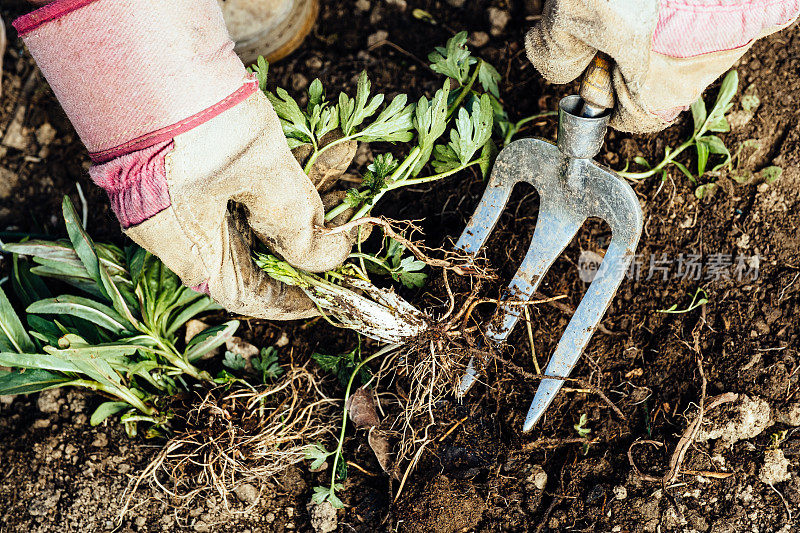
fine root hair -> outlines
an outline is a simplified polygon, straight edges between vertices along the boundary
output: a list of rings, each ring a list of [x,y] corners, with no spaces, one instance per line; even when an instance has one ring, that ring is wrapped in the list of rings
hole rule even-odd
[[[273,385],[259,388],[217,389],[210,390],[183,413],[174,415],[173,427],[179,428],[140,475],[131,481],[126,491],[121,519],[127,512],[131,499],[144,480],[157,491],[168,497],[177,514],[186,509],[198,498],[218,497],[229,512],[236,513],[249,511],[233,509],[229,497],[238,486],[249,483],[259,488],[264,482],[304,459],[306,447],[313,441],[322,439],[333,431],[336,418],[333,414],[336,401],[326,397],[319,388],[315,376],[303,367],[292,367]]]

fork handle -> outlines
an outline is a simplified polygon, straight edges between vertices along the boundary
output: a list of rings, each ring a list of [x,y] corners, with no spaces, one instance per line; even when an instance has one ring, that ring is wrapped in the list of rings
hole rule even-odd
[[[579,93],[584,103],[580,114],[585,117],[596,117],[604,114],[606,110],[613,108],[615,103],[612,84],[611,73],[613,65],[613,61],[606,53],[598,52],[584,72],[583,78],[580,87]]]

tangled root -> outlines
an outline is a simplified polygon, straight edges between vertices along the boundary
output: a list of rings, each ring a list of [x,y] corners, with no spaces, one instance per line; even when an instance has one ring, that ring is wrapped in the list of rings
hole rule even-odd
[[[259,486],[263,480],[272,477],[304,459],[306,446],[331,432],[336,419],[331,413],[335,401],[328,398],[319,390],[315,377],[304,368],[292,367],[283,378],[272,387],[229,390],[215,389],[210,391],[184,414],[173,419],[173,426],[183,426],[128,488],[124,507],[119,517],[124,516],[133,495],[142,481],[146,481],[160,492],[170,497],[176,512],[187,508],[197,498],[218,495],[228,511],[239,512],[231,509],[229,496],[238,486],[248,483]]]

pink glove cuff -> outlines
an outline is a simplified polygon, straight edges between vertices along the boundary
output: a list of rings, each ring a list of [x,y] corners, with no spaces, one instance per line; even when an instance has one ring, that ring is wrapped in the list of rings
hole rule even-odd
[[[235,54],[216,0],[57,0],[13,22],[95,162],[104,162],[125,154],[161,143],[208,120],[245,99],[257,89],[257,83],[249,78],[241,62]]]
[[[716,0],[660,0],[659,5],[659,16],[653,37],[653,51],[670,57],[685,58],[721,51],[739,48],[762,36],[765,32],[774,31],[796,19],[800,13],[800,0],[738,0],[727,2]]]
[[[112,209],[124,229],[140,223],[169,207],[171,203],[167,184],[165,160],[166,156],[173,148],[173,141],[168,140],[141,150],[123,155],[105,163],[92,166],[89,171],[90,176],[97,185],[105,189],[109,197]]]

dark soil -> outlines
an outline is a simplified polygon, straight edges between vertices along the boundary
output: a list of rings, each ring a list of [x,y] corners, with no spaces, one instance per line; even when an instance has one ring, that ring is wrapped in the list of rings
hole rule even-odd
[[[486,379],[460,404],[451,399],[437,406],[437,424],[418,466],[396,498],[399,483],[384,476],[361,432],[349,432],[345,453],[352,465],[342,496],[347,508],[338,512],[339,531],[691,531],[730,532],[793,531],[800,511],[800,437],[784,413],[798,402],[800,311],[800,128],[800,26],[795,26],[757,43],[738,65],[740,92],[756,92],[762,102],[749,122],[742,120],[723,139],[732,152],[752,138],[759,148],[743,152],[738,169],[756,173],[746,185],[721,172],[715,192],[698,201],[694,185],[675,169],[636,185],[645,216],[645,228],[639,248],[640,275],[626,281],[573,374],[592,387],[570,382],[531,434],[521,433],[523,418],[538,382],[524,377],[534,370],[526,327],[517,326],[501,356],[515,365],[491,364]],[[271,68],[272,82],[297,94],[318,76],[331,94],[354,89],[357,74],[365,68],[380,91],[431,95],[442,80],[426,68],[426,54],[456,31],[489,32],[488,6],[511,12],[510,24],[476,51],[505,75],[501,90],[506,108],[516,118],[555,109],[559,98],[576,87],[545,84],[525,58],[522,37],[529,23],[524,3],[500,0],[468,2],[460,9],[441,2],[373,1],[346,4],[325,1],[314,33],[293,56]],[[114,423],[92,429],[86,420],[98,398],[72,390],[4,399],[0,402],[1,531],[97,531],[114,529],[126,485],[157,451],[159,442],[128,438]],[[86,153],[15,32],[9,28],[0,102],[0,230],[63,235],[59,204],[66,193],[79,205],[76,183],[80,184],[90,205],[88,230],[98,240],[123,240],[103,193],[88,180]],[[329,481],[328,472],[312,473],[300,464],[276,480],[265,480],[255,508],[231,516],[213,496],[177,517],[164,497],[144,486],[133,498],[133,510],[122,520],[122,531],[279,531],[312,529],[307,504],[313,486]],[[485,187],[479,175],[467,172],[421,190],[403,191],[383,203],[385,215],[420,220],[430,245],[439,246],[457,237]],[[543,366],[586,288],[576,273],[581,250],[602,252],[610,232],[597,222],[583,229],[541,284],[542,296],[568,295],[556,304],[532,308],[532,328],[537,357]],[[525,252],[536,221],[536,196],[529,190],[515,192],[486,253],[502,280],[509,281]],[[352,349],[356,338],[323,326],[249,321],[242,334],[258,347],[274,343],[284,332],[291,341],[280,356],[302,362],[315,350],[328,353]],[[699,359],[707,379],[707,397],[733,391],[754,401],[708,412],[700,436],[731,421],[734,437],[700,438],[687,450],[680,475],[666,487],[642,477],[663,477],[682,434],[697,415],[702,383]],[[638,136],[610,132],[598,160],[618,170],[637,154],[652,161],[687,137],[691,118],[684,115],[677,125],[658,135]],[[758,477],[768,450],[777,446],[789,460],[790,479],[769,486]],[[702,255],[701,277],[679,275],[679,254]],[[707,305],[678,315],[658,312],[674,305],[685,310],[698,288],[706,291]],[[548,117],[521,133],[554,139],[556,123]],[[20,0],[4,1],[0,13],[7,23],[26,9]],[[779,180],[767,184],[757,172],[773,164],[784,169]],[[435,26],[411,16],[414,8],[426,9],[440,23]],[[591,433],[581,442],[575,426],[584,413]],[[626,417],[622,420],[591,387],[602,390]],[[666,254],[668,276],[650,266]],[[714,275],[714,262],[728,264],[728,277]],[[388,39],[368,47],[371,35],[386,30]],[[486,298],[499,295],[500,284],[486,288]],[[423,292],[406,294],[417,303],[428,297]],[[737,415],[736,406],[763,406]],[[638,439],[656,442],[631,447]],[[244,493],[241,509],[251,503]],[[737,95],[734,111],[742,112]]]

